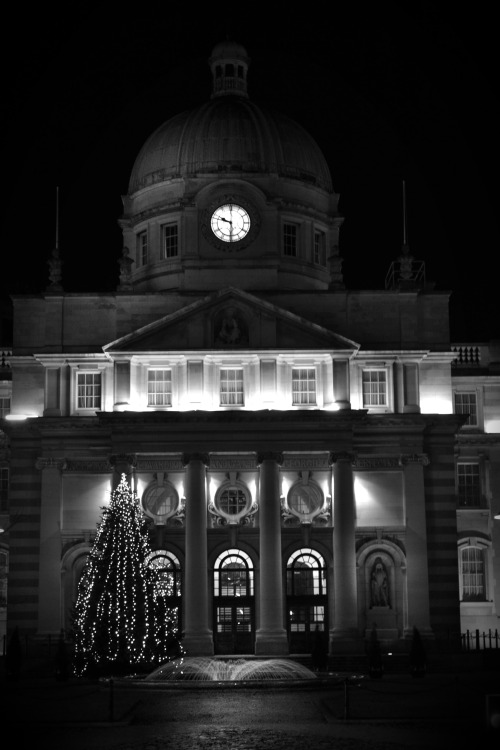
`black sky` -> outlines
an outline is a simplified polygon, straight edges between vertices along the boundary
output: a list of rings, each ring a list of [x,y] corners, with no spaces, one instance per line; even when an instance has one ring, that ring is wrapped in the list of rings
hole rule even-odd
[[[207,60],[214,45],[228,36],[245,45],[250,56],[249,91],[252,101],[276,108],[300,122],[318,142],[328,161],[344,218],[340,244],[346,286],[352,289],[382,288],[390,263],[398,256],[402,240],[402,179],[406,182],[409,245],[413,256],[425,262],[427,279],[443,290],[451,290],[452,339],[462,341],[500,338],[500,309],[497,273],[499,214],[499,92],[496,73],[498,47],[493,9],[451,6],[453,15],[437,3],[350,3],[347,10],[333,3],[205,4],[202,10],[151,1],[132,13],[113,3],[90,4],[62,13],[60,5],[31,11],[28,19],[16,10],[10,28],[23,30],[4,55],[4,184],[8,197],[4,207],[1,294],[41,292],[48,285],[48,258],[55,242],[55,194],[59,185],[59,242],[63,261],[63,284],[66,291],[111,291],[117,288],[121,237],[117,221],[134,159],[149,133],[174,114],[202,103],[210,96],[211,78]]]

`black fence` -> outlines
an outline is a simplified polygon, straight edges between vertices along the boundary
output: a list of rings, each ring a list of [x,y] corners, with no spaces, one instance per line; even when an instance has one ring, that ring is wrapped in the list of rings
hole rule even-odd
[[[462,644],[462,651],[477,651],[489,649],[500,649],[500,634],[496,628],[494,632],[491,629],[487,632],[476,629],[475,631],[467,631],[461,634]]]

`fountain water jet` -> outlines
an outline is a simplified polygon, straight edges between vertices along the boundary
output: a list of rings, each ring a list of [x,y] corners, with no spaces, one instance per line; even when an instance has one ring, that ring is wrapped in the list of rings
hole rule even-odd
[[[248,682],[273,683],[296,681],[318,680],[316,674],[305,666],[291,659],[281,658],[264,658],[260,659],[201,657],[181,657],[160,666],[144,678],[144,682],[150,683],[165,682],[176,682],[219,683],[244,684]]]

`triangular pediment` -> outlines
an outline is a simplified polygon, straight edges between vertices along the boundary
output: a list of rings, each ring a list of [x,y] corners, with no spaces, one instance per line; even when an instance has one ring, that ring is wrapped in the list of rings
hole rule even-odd
[[[227,288],[181,308],[127,334],[103,346],[104,352],[134,352],[138,353],[153,352],[203,350],[225,350],[302,349],[355,351],[360,348],[358,344],[324,327],[247,292],[233,288]]]

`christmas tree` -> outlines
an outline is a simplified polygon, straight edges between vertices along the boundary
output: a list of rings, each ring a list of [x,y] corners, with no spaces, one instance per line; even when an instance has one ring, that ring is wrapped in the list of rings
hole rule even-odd
[[[154,579],[149,575],[147,562],[150,552],[147,532],[136,495],[131,490],[123,473],[121,480],[112,495],[110,505],[103,509],[101,521],[79,585],[73,623],[75,644],[74,661],[75,673],[80,676],[123,673],[145,667],[155,661],[155,635],[152,626],[155,620]]]

